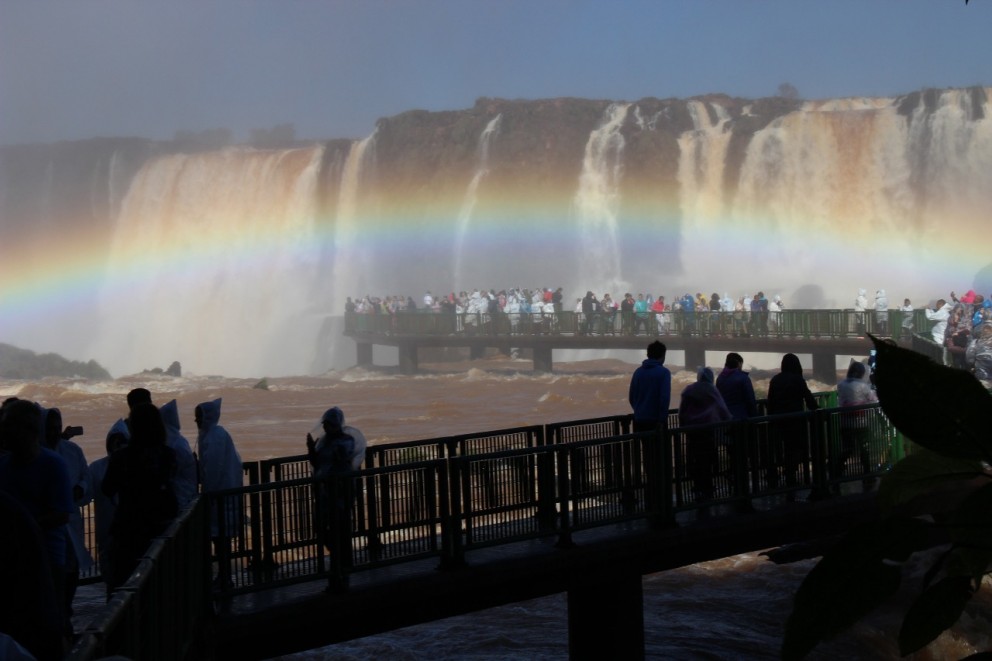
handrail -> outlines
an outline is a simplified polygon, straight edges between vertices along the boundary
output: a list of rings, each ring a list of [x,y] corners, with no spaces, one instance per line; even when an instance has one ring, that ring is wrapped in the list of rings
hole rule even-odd
[[[546,425],[545,444],[513,442],[481,452],[465,452],[458,436],[412,446],[444,448],[442,456],[403,463],[375,460],[370,468],[340,478],[356,493],[351,510],[352,527],[350,553],[343,566],[344,575],[397,562],[434,556],[443,565],[460,565],[472,549],[554,534],[566,545],[574,531],[639,517],[658,525],[671,525],[676,513],[728,502],[751,508],[754,499],[775,496],[794,498],[797,491],[809,491],[811,498],[829,497],[849,482],[875,479],[905,452],[901,439],[875,403],[856,407],[825,409],[706,425],[668,428],[656,435],[628,434],[629,415]],[[207,497],[241,496],[249,519],[271,520],[273,530],[292,530],[292,538],[271,539],[246,525],[236,537],[229,594],[251,591],[267,585],[332,576],[317,524],[317,481],[303,478],[286,481],[267,481]],[[264,548],[271,572],[254,572],[252,549]],[[712,486],[704,485],[698,467],[700,451],[709,457]],[[331,481],[322,487],[329,493],[345,488]],[[253,501],[268,503],[263,511],[252,511]],[[501,434],[490,432],[473,438],[500,438]],[[583,436],[583,426],[596,431]],[[659,496],[674,493],[674,501]]]
[[[789,309],[777,312],[675,311],[637,313],[633,312],[597,312],[590,319],[576,311],[525,313],[455,313],[420,310],[416,311],[345,313],[344,335],[349,336],[367,336],[470,335],[475,336],[572,335],[589,333],[611,335],[633,335],[643,330],[646,335],[740,336],[744,337],[855,338],[870,333],[878,337],[902,338],[931,325],[922,309],[906,312],[896,309],[886,311],[842,309]]]

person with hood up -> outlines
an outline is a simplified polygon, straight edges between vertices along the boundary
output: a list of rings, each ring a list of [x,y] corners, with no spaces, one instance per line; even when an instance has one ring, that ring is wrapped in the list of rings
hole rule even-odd
[[[218,399],[200,404],[195,407],[194,418],[198,429],[197,448],[199,461],[200,483],[204,494],[242,487],[243,483],[243,472],[241,458],[230,435],[225,428],[219,425],[222,399]],[[229,560],[231,539],[240,536],[243,520],[243,508],[240,496],[232,495],[225,497],[223,507],[224,518],[220,517],[216,506],[210,506],[210,533],[216,552],[221,558],[221,566],[217,579],[223,588],[230,584]]]
[[[866,295],[867,291],[864,289],[859,289],[854,306],[855,316],[854,314],[855,328],[856,335],[863,336],[865,333],[865,312],[868,308],[869,303]]]
[[[701,366],[697,371],[697,381],[682,391],[679,408],[679,424],[683,427],[699,425],[709,425],[730,420],[732,416],[719,392],[714,385],[714,375],[711,369]],[[714,491],[713,478],[718,462],[718,452],[715,427],[709,427],[686,432],[686,448],[688,473],[693,482],[693,486],[696,497],[703,500],[713,499]]]
[[[344,482],[335,483],[334,478],[359,470],[364,459],[367,442],[361,431],[345,424],[344,415],[340,407],[332,407],[321,416],[321,425],[324,433],[316,441],[309,432],[306,438],[307,453],[315,481],[318,536],[331,554],[336,566],[342,570],[351,566],[351,542],[352,536],[351,511],[358,490]],[[343,585],[346,581],[346,577],[342,575],[335,578]],[[343,488],[343,492],[334,490]]]
[[[856,453],[860,461],[862,473],[867,475],[872,469],[869,445],[871,432],[869,424],[870,411],[865,409],[841,413],[841,451],[832,477],[837,478],[844,474],[846,463]],[[860,406],[878,401],[876,394],[869,381],[865,379],[866,369],[863,363],[852,360],[847,373],[847,377],[837,385],[838,406],[843,408]],[[871,480],[866,477],[866,487]]]
[[[888,308],[888,300],[884,289],[880,289],[876,292],[875,301],[875,309],[876,331],[879,335],[884,335],[888,333],[888,321],[889,317]]]
[[[770,458],[768,481],[773,486],[778,482],[777,465],[781,464],[786,484],[791,487],[797,484],[797,476],[804,472],[808,477],[810,450],[809,425],[807,419],[793,414],[819,409],[818,405],[805,380],[800,360],[794,353],[787,353],[782,358],[781,371],[770,379],[767,402],[768,414],[772,416],[787,415],[786,419],[774,421],[771,427]],[[789,496],[794,498],[794,494],[790,492]]]
[[[966,350],[966,363],[973,371],[975,377],[987,384],[992,380],[992,322],[984,322],[973,329],[972,338]]]
[[[628,397],[629,403],[633,410],[633,432],[656,431],[666,423],[671,400],[671,373],[663,364],[667,351],[666,345],[656,340],[647,346],[647,357],[633,373],[629,386]]]
[[[187,439],[181,433],[181,424],[176,400],[172,399],[159,409],[167,432],[167,445],[176,453],[177,469],[173,484],[173,488],[176,495],[179,510],[184,511],[197,495],[197,471],[196,462]]]
[[[113,575],[113,563],[110,530],[117,507],[117,497],[107,497],[100,487],[106,474],[111,456],[129,443],[130,433],[128,425],[124,419],[118,419],[111,427],[106,436],[105,444],[107,455],[91,462],[89,469],[92,482],[95,486],[93,498],[96,542],[101,575],[106,579]],[[112,591],[111,581],[105,580],[108,598]]]
[[[104,578],[111,588],[119,587],[127,581],[154,538],[162,534],[178,513],[172,482],[176,468],[175,454],[166,444],[166,430],[159,411],[152,403],[138,403],[131,410],[129,418],[131,436],[128,445],[112,454],[100,488],[108,498],[118,497],[118,504],[110,529],[113,574]]]

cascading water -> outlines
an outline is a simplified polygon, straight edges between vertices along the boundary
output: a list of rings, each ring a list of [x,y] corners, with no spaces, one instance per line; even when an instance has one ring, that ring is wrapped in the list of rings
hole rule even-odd
[[[688,101],[687,107],[693,122],[694,130],[682,134],[678,139],[681,155],[678,172],[680,191],[680,205],[686,231],[692,237],[711,233],[711,228],[719,222],[723,211],[724,167],[728,147],[732,133],[725,128],[731,117],[724,107],[715,103],[710,105],[717,117],[716,123],[711,121],[707,105],[700,101]]]
[[[136,176],[124,201],[113,236],[101,300],[102,326],[92,350],[97,360],[118,374],[156,366],[165,367],[175,360],[194,373],[251,376],[308,373],[322,316],[316,313],[316,279],[319,242],[316,238],[316,191],[322,148],[282,151],[228,150],[203,154],[167,156],[150,161]]]
[[[574,284],[577,291],[585,284],[586,290],[606,287],[606,291],[621,293],[629,286],[622,278],[618,233],[620,229],[619,207],[620,201],[619,184],[623,169],[623,153],[625,142],[621,130],[631,104],[611,104],[606,110],[602,124],[591,132],[585,148],[578,188],[574,201],[582,253],[579,257],[581,281]]]
[[[362,219],[360,210],[362,178],[367,168],[367,162],[374,150],[376,131],[362,140],[353,143],[343,168],[335,220],[333,256],[333,294],[331,303],[334,314],[342,314],[348,297],[356,298],[369,294],[375,296],[381,293],[369,290],[370,285],[369,278],[374,266],[373,251],[375,247],[362,240],[360,234]]]
[[[497,114],[493,119],[489,121],[479,137],[479,163],[466,191],[458,216],[454,257],[454,273],[456,290],[460,291],[468,286],[463,268],[466,236],[469,232],[473,212],[478,200],[478,188],[482,180],[489,173],[489,153],[491,140],[498,134],[502,114]]]

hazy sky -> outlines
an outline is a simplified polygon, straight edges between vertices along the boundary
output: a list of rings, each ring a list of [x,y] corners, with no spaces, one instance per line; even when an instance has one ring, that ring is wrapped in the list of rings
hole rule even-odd
[[[646,97],[684,97],[717,91],[747,98],[774,95],[780,83],[791,82],[804,98],[901,94],[928,86],[953,87],[992,83],[992,0],[933,0],[319,0],[73,1],[0,0],[0,144],[111,136],[172,137],[177,130],[231,129],[240,141],[253,129],[293,122],[302,138],[365,137],[377,119],[411,109],[449,110],[470,107],[479,96],[529,99],[562,96],[630,100]]]

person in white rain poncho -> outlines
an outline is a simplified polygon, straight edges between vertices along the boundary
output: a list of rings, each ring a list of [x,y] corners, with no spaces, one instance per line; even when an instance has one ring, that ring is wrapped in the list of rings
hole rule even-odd
[[[195,419],[198,430],[197,449],[199,457],[200,481],[205,494],[241,487],[243,483],[242,460],[234,445],[233,440],[225,428],[219,425],[222,398],[199,404],[195,410]],[[211,536],[215,541],[239,536],[242,519],[242,506],[239,496],[230,496],[225,499],[223,508],[224,516],[222,521],[218,515],[220,510],[215,503],[211,503]]]

